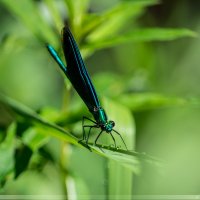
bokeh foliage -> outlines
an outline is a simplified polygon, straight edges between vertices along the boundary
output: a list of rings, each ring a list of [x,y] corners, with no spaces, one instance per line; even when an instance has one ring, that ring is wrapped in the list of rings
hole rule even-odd
[[[187,184],[192,183],[196,170],[195,166],[184,162],[195,162],[199,164],[197,157],[198,145],[192,145],[193,141],[198,141],[198,109],[199,105],[197,84],[199,71],[195,62],[198,56],[194,57],[199,51],[199,46],[195,44],[197,33],[190,29],[196,29],[198,21],[189,27],[185,24],[179,24],[178,11],[186,9],[187,3],[170,3],[177,6],[177,10],[172,9],[174,16],[164,26],[158,23],[166,21],[155,17],[166,17],[163,13],[156,12],[161,3],[156,0],[127,0],[103,2],[91,0],[63,0],[58,1],[48,0],[39,1],[29,0],[21,0],[14,4],[12,0],[1,0],[1,14],[4,18],[1,23],[0,84],[0,112],[0,181],[3,194],[56,194],[67,195],[69,199],[74,195],[79,198],[94,199],[94,194],[103,199],[113,198],[118,200],[123,195],[132,200],[132,194],[180,194],[184,193],[186,186],[179,181],[173,181],[187,171],[185,167],[175,176],[180,165],[195,168]],[[45,48],[46,43],[52,44],[62,55],[61,48],[60,31],[64,25],[69,26],[73,33],[87,62],[95,85],[108,116],[116,122],[116,129],[122,134],[130,149],[156,156],[168,163],[163,168],[160,161],[141,153],[122,151],[123,145],[117,140],[120,149],[116,150],[111,146],[112,141],[106,135],[100,143],[111,149],[102,151],[97,147],[91,146],[95,153],[90,152],[79,143],[77,138],[81,138],[81,119],[84,114],[91,117],[80,99],[64,76],[60,76],[57,67],[48,54]],[[186,195],[191,192],[199,192],[192,187],[187,187]],[[191,65],[195,72],[188,69]],[[94,133],[91,142],[96,138]],[[174,178],[168,178],[172,173]]]

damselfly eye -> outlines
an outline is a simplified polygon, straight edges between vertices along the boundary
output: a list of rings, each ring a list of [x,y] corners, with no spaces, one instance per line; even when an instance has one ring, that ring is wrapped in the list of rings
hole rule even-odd
[[[108,122],[112,125],[113,128],[115,126],[115,122],[113,121]]]

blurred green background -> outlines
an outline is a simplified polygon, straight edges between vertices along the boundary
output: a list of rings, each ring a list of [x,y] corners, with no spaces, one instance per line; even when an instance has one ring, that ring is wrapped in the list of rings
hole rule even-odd
[[[48,136],[37,139],[36,144],[25,142],[30,135],[40,132],[26,120],[17,117],[17,124],[9,126],[15,120],[9,115],[9,110],[3,103],[0,107],[0,167],[1,187],[0,194],[34,194],[67,195],[69,200],[74,195],[79,199],[94,199],[94,197],[101,199],[120,199],[121,196],[132,199],[134,195],[155,195],[159,194],[178,195],[197,195],[200,191],[200,177],[199,173],[200,163],[200,127],[199,123],[200,115],[199,99],[200,93],[200,70],[199,65],[200,41],[198,36],[200,28],[200,2],[185,0],[142,1],[97,0],[71,1],[52,1],[48,0],[18,1],[15,6],[12,0],[1,0],[0,5],[0,38],[1,42],[0,61],[0,92],[26,105],[36,111],[46,119],[64,127],[78,137],[81,138],[81,117],[88,114],[81,100],[64,77],[46,50],[45,43],[52,43],[62,56],[60,40],[60,31],[64,24],[69,25],[79,44],[95,86],[107,112],[119,122],[118,128],[128,142],[129,148],[139,152],[144,152],[164,161],[160,167],[152,163],[140,161],[140,168],[133,173],[110,160],[81,148]],[[4,162],[8,152],[4,147],[9,141],[6,135],[14,130],[15,138],[10,145],[11,151],[11,160]],[[162,35],[159,30],[149,33],[147,28],[170,28],[183,30]],[[16,165],[18,149],[25,158],[19,161],[23,167]],[[119,8],[99,20],[107,10],[114,8],[120,4]],[[133,33],[132,31],[141,29],[146,28],[143,32]],[[14,173],[16,176],[17,166],[19,177],[13,179]],[[6,171],[5,163],[12,166]],[[189,30],[196,32],[197,37],[192,34]]]

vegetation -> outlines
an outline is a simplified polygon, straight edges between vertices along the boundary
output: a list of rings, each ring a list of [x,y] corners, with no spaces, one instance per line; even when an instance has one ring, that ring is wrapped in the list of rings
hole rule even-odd
[[[12,0],[0,0],[2,19],[1,24],[0,85],[0,195],[60,195],[52,197],[62,199],[133,199],[133,195],[156,194],[199,194],[198,187],[198,166],[200,162],[198,158],[199,119],[199,90],[197,86],[199,82],[198,69],[197,64],[199,48],[197,44],[199,40],[195,31],[198,24],[197,11],[194,6],[189,9],[187,1],[163,3],[156,0],[114,0],[110,1],[80,0],[64,0],[60,1],[46,0],[40,1],[28,0],[21,0],[14,4]],[[91,153],[84,142],[79,143],[82,133],[81,116],[91,117],[85,106],[74,90],[69,81],[62,74],[48,53],[45,47],[46,43],[52,44],[62,56],[60,31],[64,25],[69,26],[79,45],[103,105],[110,119],[116,121],[116,128],[122,135],[127,144],[129,151],[124,150],[123,143],[116,137],[118,146],[116,150],[109,135],[104,134],[98,146],[93,145],[97,133],[93,132],[90,141]],[[194,16],[193,24],[181,23],[184,19],[185,14],[191,10]],[[163,13],[158,13],[168,5],[171,12],[171,19],[166,20],[167,16]],[[169,7],[174,4],[174,8]]]

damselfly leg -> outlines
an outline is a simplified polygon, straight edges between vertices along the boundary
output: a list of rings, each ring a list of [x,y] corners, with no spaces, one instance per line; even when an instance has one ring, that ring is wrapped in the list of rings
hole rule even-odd
[[[95,145],[97,145],[97,142],[99,138],[103,132],[103,130],[100,131],[102,132],[100,132],[95,140]]]
[[[79,141],[82,142],[80,141],[85,141],[87,146],[88,144],[92,128],[100,128],[98,124],[94,121],[84,116],[82,120],[82,126],[83,134],[83,138]],[[113,130],[117,135],[119,135],[127,151],[128,149],[125,143],[125,142],[122,137],[120,133],[113,129],[112,130],[112,131],[108,133],[111,135],[111,136],[114,143],[115,148],[117,148],[116,141],[112,133]],[[101,135],[104,131],[105,130],[101,130],[97,137],[96,138],[94,143],[95,143],[96,146],[97,144],[97,142]],[[95,124],[93,125],[85,125],[85,120],[87,120],[93,123]],[[86,135],[85,128],[89,128],[88,135],[87,133]]]
[[[127,151],[128,151],[128,149],[125,143],[125,142],[122,137],[120,133],[113,129],[113,131],[119,135]]]
[[[117,148],[115,139],[111,132],[110,133],[110,134],[114,142],[115,148]]]
[[[94,121],[84,116],[83,115],[82,122],[82,126],[83,138],[79,141],[86,141],[86,144],[88,144],[88,142],[90,134],[92,128],[98,128],[97,123]],[[96,125],[85,125],[85,121],[86,119],[95,124]],[[88,137],[85,132],[85,128],[89,128]]]

